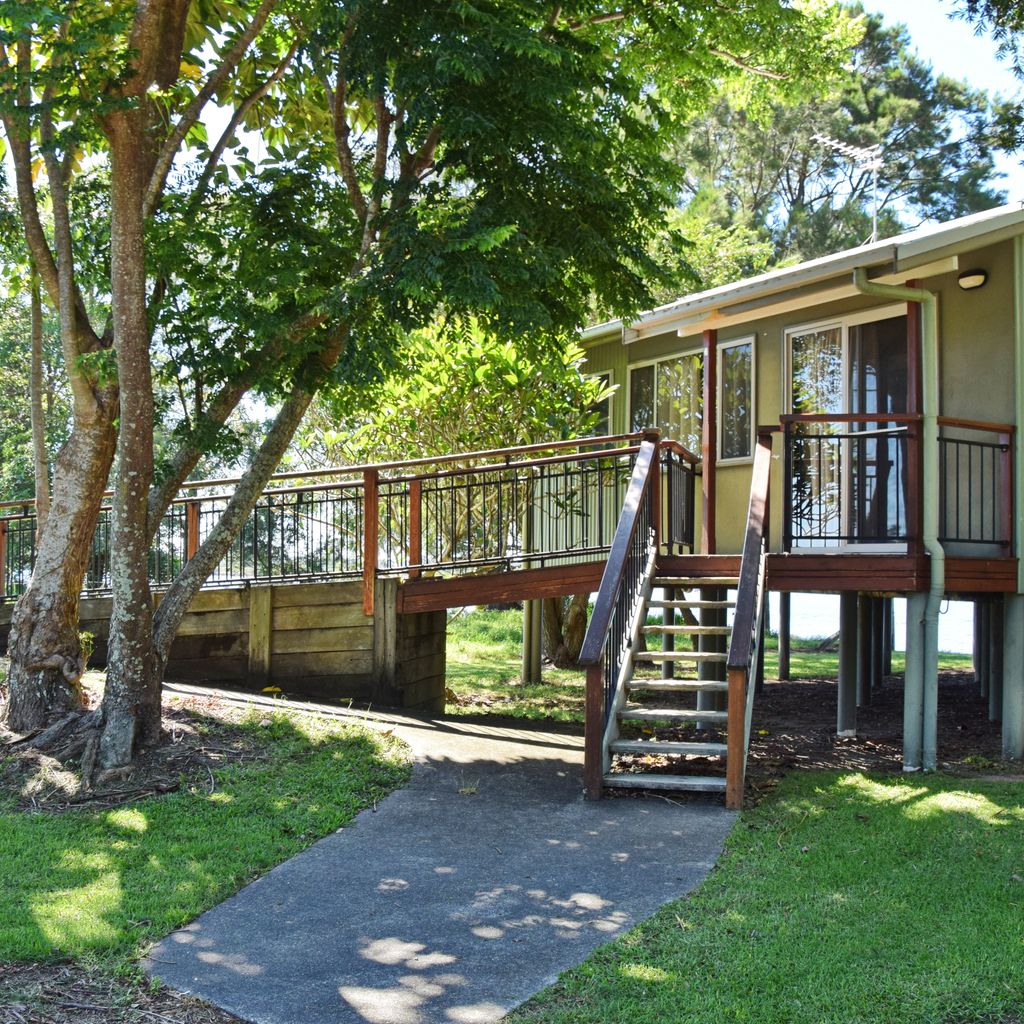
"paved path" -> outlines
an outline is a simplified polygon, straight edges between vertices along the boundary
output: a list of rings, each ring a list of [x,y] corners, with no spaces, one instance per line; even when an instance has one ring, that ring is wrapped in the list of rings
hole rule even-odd
[[[345,828],[325,838],[166,939],[153,951],[148,968],[173,987],[191,992],[258,1024],[475,1024],[497,1020],[603,944],[699,883],[714,863],[734,816],[715,803],[673,803],[655,798],[585,802],[581,796],[582,740],[572,735],[459,721],[426,721],[386,715],[386,724],[411,745],[417,762],[411,782]]]

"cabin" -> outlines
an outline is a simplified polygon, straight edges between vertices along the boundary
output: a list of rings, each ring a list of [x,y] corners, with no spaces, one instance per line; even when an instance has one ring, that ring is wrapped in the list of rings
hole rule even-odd
[[[742,806],[753,704],[762,688],[767,593],[781,593],[780,664],[786,666],[791,593],[838,593],[841,619],[836,732],[855,734],[857,711],[880,683],[892,641],[892,598],[908,599],[902,757],[907,772],[937,767],[938,611],[948,596],[974,602],[977,671],[1008,758],[1024,759],[1024,576],[1020,556],[1024,478],[1024,209],[1007,206],[681,298],[630,321],[601,323],[583,331],[588,370],[614,385],[597,436],[400,462],[278,474],[188,612],[171,653],[168,676],[259,690],[269,686],[302,695],[363,700],[435,714],[444,708],[447,609],[515,600],[524,602],[524,679],[538,675],[542,598],[581,593],[596,595],[581,658],[586,670],[584,790],[593,799],[620,788],[717,792],[732,807]],[[205,540],[229,501],[237,479],[208,479],[184,483],[152,538],[150,576],[156,602]],[[35,554],[35,512],[32,501],[0,501],[0,651],[6,643],[14,603],[29,583]],[[93,664],[104,664],[110,609],[110,508],[100,514],[79,611],[81,626],[96,635]]]
[[[778,592],[840,593],[840,678],[836,728],[840,736],[856,730],[856,707],[876,679],[889,636],[892,595],[908,598],[903,764],[907,771],[936,767],[937,613],[944,598],[974,600],[976,655],[1007,757],[1024,757],[1024,575],[1020,559],[1023,470],[1019,428],[1024,416],[1024,208],[1008,206],[880,241],[678,299],[628,322],[616,320],[583,331],[588,370],[616,387],[604,413],[611,433],[656,429],[700,456],[696,555],[739,556],[750,539],[752,501],[773,510],[764,540],[765,587]],[[781,600],[783,633],[788,632],[788,599]],[[711,601],[724,596],[712,587],[703,595]]]

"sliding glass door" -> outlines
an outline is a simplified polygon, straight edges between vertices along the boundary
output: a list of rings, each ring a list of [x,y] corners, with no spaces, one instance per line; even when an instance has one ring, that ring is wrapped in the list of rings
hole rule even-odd
[[[907,376],[906,316],[889,314],[861,317],[788,331],[792,413],[822,417],[821,421],[794,423],[790,429],[790,528],[795,547],[831,547],[852,544],[891,544],[906,540],[906,428],[886,419],[886,415],[906,412]],[[856,414],[872,418],[853,421],[844,414]]]

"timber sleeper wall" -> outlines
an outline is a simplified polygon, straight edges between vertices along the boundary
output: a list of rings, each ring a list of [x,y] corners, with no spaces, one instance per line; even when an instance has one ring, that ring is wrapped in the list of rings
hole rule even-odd
[[[255,586],[209,590],[197,594],[173,643],[166,678],[261,689],[272,684],[289,693],[318,697],[351,698],[392,706],[442,712],[444,703],[446,612],[397,613],[398,580],[382,579],[376,582],[375,616],[364,616],[362,581]],[[80,628],[95,634],[96,644],[90,667],[106,665],[111,598],[87,598],[81,602]],[[0,606],[0,651],[6,648],[12,605]]]

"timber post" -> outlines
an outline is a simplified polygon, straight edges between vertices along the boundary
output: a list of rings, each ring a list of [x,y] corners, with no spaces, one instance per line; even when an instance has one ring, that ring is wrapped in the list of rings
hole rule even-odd
[[[373,467],[363,471],[364,514],[363,529],[363,612],[368,617],[374,615],[375,597],[375,586],[378,566],[379,548],[379,471]]]
[[[272,646],[272,615],[273,587],[269,585],[249,587],[248,640],[248,684],[262,688],[268,685],[270,678]]]
[[[584,765],[584,790],[586,798],[592,800],[600,800],[603,794],[603,741],[605,725],[604,692],[605,688],[604,669],[604,659],[603,655],[587,667],[585,698]]]
[[[837,719],[837,735],[841,737],[852,737],[856,735],[856,708],[858,665],[858,594],[851,592],[843,592],[840,597],[840,626]]]
[[[1012,594],[1006,596],[1004,604],[1004,676],[1002,710],[1002,756],[1008,759],[1024,760],[1024,595]]]
[[[996,596],[991,599],[989,672],[988,717],[991,722],[1000,722],[1002,715],[1004,669],[1004,599],[1000,596]]]
[[[0,519],[0,599],[6,599],[7,595],[7,541],[8,521],[5,519]]]
[[[422,480],[417,478],[410,481],[409,486],[409,517],[408,560],[410,568],[408,574],[410,578],[418,578],[421,574],[421,569],[423,558],[422,527]]]
[[[779,597],[778,652],[778,680],[783,681],[789,681],[791,673],[791,594],[787,592],[780,592]]]
[[[186,546],[185,555],[188,562],[195,557],[199,547],[199,500],[191,500],[185,505],[186,521]]]

